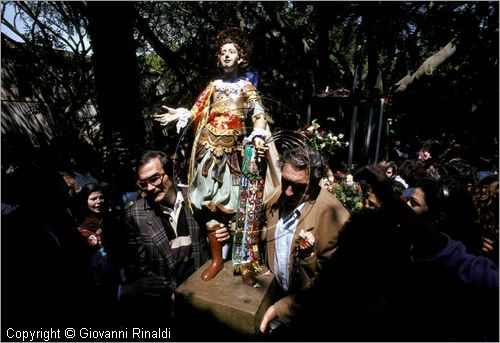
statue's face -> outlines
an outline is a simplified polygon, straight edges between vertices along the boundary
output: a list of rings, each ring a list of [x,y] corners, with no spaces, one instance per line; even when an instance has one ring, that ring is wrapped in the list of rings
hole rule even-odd
[[[234,71],[238,66],[241,61],[238,51],[233,43],[228,43],[223,45],[220,49],[219,54],[219,60],[220,64],[224,70],[224,72],[228,73]]]

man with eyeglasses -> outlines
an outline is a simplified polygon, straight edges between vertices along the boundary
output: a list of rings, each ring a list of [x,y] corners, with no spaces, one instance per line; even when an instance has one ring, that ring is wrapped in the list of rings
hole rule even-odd
[[[296,308],[295,297],[315,279],[315,273],[320,272],[324,262],[329,259],[335,249],[339,231],[348,218],[350,214],[335,197],[326,190],[320,187],[320,180],[326,167],[319,152],[308,146],[301,146],[296,148],[285,151],[282,160],[282,182],[281,189],[277,188],[274,195],[266,205],[266,217],[267,225],[263,237],[266,242],[266,258],[269,269],[275,276],[279,286],[278,299],[265,313],[260,327],[262,333],[275,329],[280,325],[280,331],[285,332],[282,324],[290,324],[296,315]],[[282,338],[298,339],[297,337],[287,336]]]
[[[145,152],[137,162],[136,170],[138,175],[137,184],[142,193],[142,197],[127,208],[125,216],[127,226],[128,264],[126,271],[127,281],[131,282],[148,276],[156,286],[152,288],[134,304],[143,310],[138,312],[138,317],[145,325],[168,324],[171,310],[174,290],[209,258],[207,239],[199,225],[193,217],[187,205],[187,196],[185,189],[181,190],[177,188],[173,181],[173,163],[164,152],[150,150]],[[216,237],[221,243],[229,240],[229,234],[225,226],[216,231]]]

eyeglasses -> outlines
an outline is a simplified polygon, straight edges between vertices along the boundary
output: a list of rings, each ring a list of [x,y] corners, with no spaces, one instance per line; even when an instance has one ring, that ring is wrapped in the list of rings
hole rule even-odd
[[[150,177],[146,179],[138,180],[136,184],[142,189],[146,189],[148,186],[149,183],[155,187],[157,187],[162,184],[165,173],[161,173],[163,174],[155,174]]]
[[[282,189],[285,190],[290,186],[292,187],[293,192],[297,194],[305,192],[306,188],[307,190],[308,183],[298,183],[290,181],[282,177],[281,181],[282,185]]]

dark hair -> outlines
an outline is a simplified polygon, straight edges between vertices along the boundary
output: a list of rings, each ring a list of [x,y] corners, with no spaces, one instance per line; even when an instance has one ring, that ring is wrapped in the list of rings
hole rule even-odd
[[[477,168],[462,160],[457,160],[444,164],[444,168],[447,174],[448,175],[453,178],[464,187],[474,186],[478,183],[479,179],[479,174]]]
[[[384,172],[387,171],[388,168],[392,168],[393,172],[392,178],[391,176],[390,179],[393,180],[394,180],[398,172],[398,170],[396,162],[392,161],[382,161],[379,163],[379,167],[380,166],[383,168]]]
[[[442,201],[445,197],[446,193],[443,192],[443,186],[436,180],[429,177],[425,177],[417,181],[416,187],[421,188],[425,196],[425,201],[428,207],[428,214],[425,215],[428,217],[433,217],[437,213],[443,209],[443,203]]]
[[[309,187],[311,195],[318,195],[320,187],[319,183],[325,171],[326,165],[322,157],[318,151],[307,145],[292,148],[284,151],[281,162],[281,168],[287,163],[299,170],[308,170],[309,176]]]
[[[398,174],[405,180],[409,187],[414,187],[417,181],[425,176],[426,172],[425,171],[425,165],[423,161],[409,159],[402,162],[398,170]]]
[[[449,175],[443,175],[439,181],[431,178],[424,178],[418,181],[417,186],[422,188],[430,211],[425,216],[427,221],[431,223],[437,230],[447,233],[453,239],[462,241],[470,252],[475,251],[478,243],[478,232],[474,228],[474,217],[475,215],[472,197],[465,186]]]
[[[101,192],[109,203],[109,194],[107,185],[103,184],[89,183],[84,185],[78,193],[77,192],[76,199],[75,214],[78,220],[81,220],[90,214],[90,210],[88,208],[88,198],[92,192]],[[107,206],[109,209],[110,205],[108,202]]]
[[[454,143],[448,147],[441,155],[440,158],[443,163],[447,163],[454,159],[460,158],[464,158],[464,153],[463,149],[461,145],[457,143]]]
[[[172,179],[174,170],[172,160],[168,157],[166,153],[158,150],[148,150],[143,152],[141,156],[137,161],[135,168],[137,172],[140,167],[146,164],[151,160],[155,158],[159,159],[163,170],[170,179]]]
[[[443,152],[443,147],[442,143],[437,140],[429,139],[424,142],[422,146],[422,150],[430,153],[432,158],[437,159]]]

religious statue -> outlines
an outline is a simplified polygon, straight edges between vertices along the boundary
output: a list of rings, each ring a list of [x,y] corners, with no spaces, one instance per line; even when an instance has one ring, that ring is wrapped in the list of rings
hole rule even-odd
[[[280,181],[280,174],[277,163],[278,155],[270,136],[269,117],[264,108],[259,95],[252,83],[242,75],[250,53],[250,45],[241,29],[230,28],[220,32],[216,38],[218,65],[223,71],[221,78],[211,81],[198,97],[191,110],[180,108],[175,109],[165,106],[166,112],[154,116],[163,126],[177,121],[177,133],[191,123],[195,125],[194,140],[189,169],[189,201],[196,217],[205,223],[209,240],[212,262],[202,274],[202,279],[208,281],[215,277],[223,268],[222,244],[215,238],[215,232],[222,224],[229,228],[230,222],[234,232],[233,261],[236,273],[241,275],[245,283],[253,286],[255,273],[259,269],[258,256],[258,226],[251,221],[257,217],[259,205],[266,196]],[[248,194],[252,203],[246,203]]]

